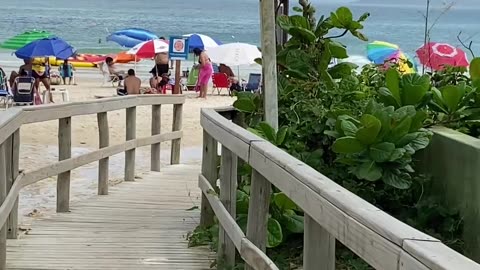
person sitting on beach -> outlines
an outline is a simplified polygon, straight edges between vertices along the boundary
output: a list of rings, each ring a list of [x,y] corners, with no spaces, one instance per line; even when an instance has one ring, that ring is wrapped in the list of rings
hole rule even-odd
[[[24,64],[19,67],[19,71],[18,72],[14,71],[11,72],[9,79],[9,83],[11,88],[13,89],[15,83],[15,79],[20,76],[21,73],[22,75],[24,70],[27,74],[27,76],[31,76],[32,72],[32,62],[30,59],[26,59],[25,61],[24,59]]]
[[[16,78],[31,78],[31,77],[27,72],[25,69],[21,69],[19,73],[17,74]],[[12,93],[14,96],[17,90],[17,85],[16,80],[15,78],[12,84],[11,82],[11,87]]]
[[[66,84],[66,78],[70,79],[68,84],[70,85],[72,80],[73,74],[73,72],[75,69],[72,64],[68,62],[68,59],[64,60],[63,64],[59,66],[59,71],[61,76],[63,80],[63,84]]]
[[[241,86],[239,83],[238,79],[236,78],[234,73],[230,67],[222,63],[220,63],[219,68],[219,73],[223,73],[227,75],[228,78],[231,83],[230,90],[233,91],[240,91],[242,87]]]
[[[107,65],[110,75],[115,75],[119,80],[119,86],[121,86],[121,81],[124,79],[125,73],[123,70],[119,70],[115,64],[113,58],[109,57],[108,56],[105,60],[105,62]]]
[[[135,72],[133,69],[129,69],[128,72],[128,76],[125,78],[124,83],[124,91],[129,95],[135,95],[140,94],[141,80],[137,77],[135,76]]]

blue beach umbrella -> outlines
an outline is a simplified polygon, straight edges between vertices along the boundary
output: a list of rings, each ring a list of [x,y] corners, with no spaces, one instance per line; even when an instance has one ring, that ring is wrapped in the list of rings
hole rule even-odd
[[[72,56],[75,52],[73,47],[65,41],[56,37],[50,38],[40,39],[32,42],[17,50],[15,53],[16,56],[21,59],[31,59],[37,57],[55,57],[59,59],[67,59]]]
[[[107,36],[107,41],[117,42],[116,43],[123,47],[132,48],[137,45],[143,42],[150,40],[158,39],[159,37],[155,34],[147,30],[138,28],[129,28],[127,29],[119,30]]]
[[[202,34],[188,34],[183,36],[188,38],[188,39],[190,51],[193,51],[193,49],[198,48],[202,50],[209,48],[217,47],[218,46],[224,44],[218,40]]]

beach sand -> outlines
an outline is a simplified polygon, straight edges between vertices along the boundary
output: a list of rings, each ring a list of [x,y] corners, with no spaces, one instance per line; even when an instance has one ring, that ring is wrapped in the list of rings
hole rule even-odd
[[[30,170],[51,164],[58,160],[58,121],[41,122],[22,126],[21,132],[20,169]],[[227,91],[223,90],[224,96],[212,95],[206,99],[197,99],[195,92],[186,92],[187,97],[183,112],[183,126],[184,136],[182,140],[182,155],[181,162],[194,162],[199,163],[201,156],[202,132],[200,124],[200,108],[225,106],[233,104],[233,98],[225,95]],[[45,216],[55,212],[56,197],[56,176],[41,181],[29,186],[22,190],[20,197],[19,219],[23,228],[28,228],[32,217]],[[98,148],[98,132],[96,115],[72,117],[72,155],[76,156]],[[84,200],[96,195],[97,189],[97,162],[72,170],[71,197],[72,202]],[[68,89],[71,102],[93,100],[96,95],[107,96],[115,94],[115,88],[110,85],[101,87],[101,78],[77,78],[77,85],[57,86],[52,87]],[[110,132],[110,145],[125,142],[125,110],[108,112]],[[151,131],[151,106],[137,107],[137,137],[149,136]],[[110,158],[110,181],[112,185],[122,182],[124,164],[123,153]],[[136,171],[148,171],[150,164],[150,147],[144,147],[137,150]],[[162,105],[161,127],[163,133],[172,130],[173,105]],[[162,145],[161,161],[163,165],[168,163],[170,153],[169,149],[170,143],[165,141]],[[61,102],[60,96],[53,95],[55,102]]]

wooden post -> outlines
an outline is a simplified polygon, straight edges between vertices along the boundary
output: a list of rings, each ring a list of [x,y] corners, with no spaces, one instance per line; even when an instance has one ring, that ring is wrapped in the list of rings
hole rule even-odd
[[[173,107],[173,118],[172,131],[178,131],[182,129],[182,120],[183,104],[174,104]],[[182,138],[179,138],[177,139],[172,140],[171,147],[171,164],[179,164],[180,162],[181,139]]]
[[[222,147],[220,182],[220,199],[223,204],[235,221],[236,218],[236,200],[237,178],[237,156],[231,152],[228,148]],[[218,261],[220,265],[220,269],[232,269],[235,265],[235,257],[236,251],[235,246],[224,230],[222,226],[219,226],[219,236],[218,257]]]
[[[108,195],[109,183],[109,157],[107,157],[99,160],[98,171],[98,195]],[[102,112],[97,114],[97,118],[99,134],[99,148],[109,147],[109,132],[108,117],[107,112]]]
[[[156,135],[161,133],[161,105],[153,105],[152,108],[152,115],[151,132],[151,136]],[[161,145],[160,143],[156,143],[151,145],[151,171],[160,171],[160,159]]]
[[[71,117],[68,117],[59,119],[58,139],[59,147],[59,161],[71,158]],[[70,185],[70,180],[71,172],[67,171],[58,175],[57,180],[57,212],[69,212]]]
[[[204,129],[203,134],[203,140],[202,163],[202,167],[201,171],[203,176],[207,179],[212,186],[216,186],[216,182],[218,178],[217,169],[217,143],[213,137],[211,137]],[[208,200],[202,193],[201,210],[201,214],[200,225],[203,227],[208,227],[214,224],[214,215],[213,211],[208,202]]]
[[[276,50],[275,23],[275,1],[269,0],[260,0],[260,11],[261,33],[262,63],[263,82],[262,90],[263,88],[264,101],[265,121],[271,125],[274,129],[278,129],[278,112],[277,89],[277,63],[276,59],[277,55]]]
[[[305,213],[304,222],[304,244],[303,265],[303,269],[308,270],[335,270],[335,238],[331,235],[309,216]]]
[[[131,107],[126,109],[126,141],[132,140],[136,138],[136,107]],[[135,149],[125,151],[125,171],[124,173],[125,181],[134,181],[135,175]]]
[[[283,15],[289,16],[289,11],[290,7],[289,2],[291,0],[282,0],[283,6]],[[282,31],[282,43],[280,44],[285,44],[288,40],[288,32],[286,31]]]
[[[271,188],[271,183],[255,170],[252,171],[251,183],[249,207],[248,211],[247,234],[247,238],[262,251],[266,253],[267,229],[269,208]],[[247,265],[244,269],[254,269]]]
[[[0,146],[0,203],[3,203],[5,201],[7,193],[7,182],[6,159],[6,142],[3,142]],[[7,227],[7,223],[1,224],[2,226],[0,233],[0,270],[6,270],[6,245]]]
[[[8,144],[9,148],[7,154],[7,177],[9,180],[7,183],[7,193],[10,191],[12,186],[19,174],[19,162],[20,140],[20,129],[17,129],[11,136]],[[7,222],[8,226],[7,237],[9,239],[16,239],[18,231],[18,195],[16,201],[9,215]]]
[[[175,60],[175,85],[174,87],[173,94],[181,94],[182,92],[182,90],[180,86],[181,76],[181,61],[179,60]]]

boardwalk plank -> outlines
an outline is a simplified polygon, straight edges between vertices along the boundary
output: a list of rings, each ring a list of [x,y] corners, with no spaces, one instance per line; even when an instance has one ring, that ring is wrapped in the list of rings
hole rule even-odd
[[[63,269],[179,269],[191,270],[208,269],[214,256],[206,247],[188,248],[186,237],[199,223],[199,210],[187,211],[191,207],[200,205],[200,193],[196,182],[200,169],[199,165],[174,165],[162,168],[162,172],[151,172],[140,175],[134,182],[125,182],[110,188],[108,196],[96,196],[86,201],[72,205],[70,213],[61,213],[35,220],[30,231],[16,240],[8,240],[7,257],[8,269],[22,270]]]

